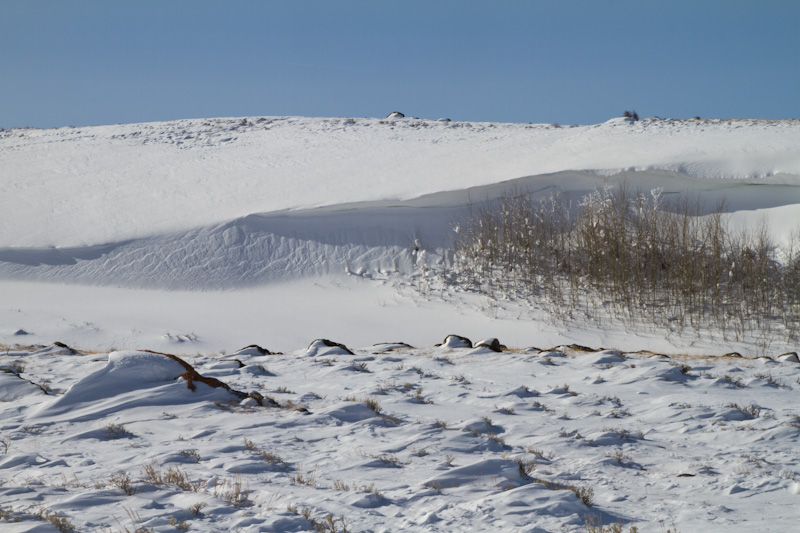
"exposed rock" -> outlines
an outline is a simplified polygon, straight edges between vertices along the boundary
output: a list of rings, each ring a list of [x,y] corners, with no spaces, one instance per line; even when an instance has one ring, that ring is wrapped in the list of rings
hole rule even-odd
[[[309,346],[305,354],[311,356],[324,355],[353,355],[355,354],[343,344],[332,341],[328,339],[315,339]]]
[[[373,345],[373,353],[384,353],[400,349],[410,349],[414,347],[406,343],[402,342],[390,342],[388,343],[378,343]]]
[[[72,348],[63,343],[57,341],[53,343],[53,346],[56,346],[65,349],[69,351],[73,354],[77,354],[78,352]]]
[[[59,342],[55,342],[48,347],[42,349],[35,352],[33,354],[42,355],[80,355],[80,352],[70,347],[63,343]]]
[[[560,346],[553,351],[563,351],[567,349],[574,351],[583,352],[597,352],[603,350],[602,348],[597,349],[573,343],[569,345],[564,346]]]
[[[235,354],[250,355],[270,355],[274,354],[267,349],[255,344],[251,344],[235,352]]]
[[[440,346],[450,348],[472,348],[473,346],[471,340],[465,337],[458,335],[451,334],[446,337],[443,342]]]
[[[488,338],[477,342],[474,347],[484,347],[489,349],[495,352],[502,352],[507,350],[507,347],[499,342],[498,338]]]

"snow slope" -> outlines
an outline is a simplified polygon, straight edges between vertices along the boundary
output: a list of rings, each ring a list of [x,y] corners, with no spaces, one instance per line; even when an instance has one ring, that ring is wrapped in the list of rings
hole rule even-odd
[[[405,200],[436,192],[458,190],[523,177],[579,170],[607,177],[624,170],[667,170],[695,178],[748,179],[786,175],[791,182],[800,174],[800,124],[795,121],[678,121],[651,119],[633,123],[620,118],[594,126],[557,127],[538,125],[442,122],[412,119],[265,118],[189,120],[173,122],[44,130],[8,130],[0,138],[0,166],[3,170],[2,247],[69,247],[104,244],[224,223],[252,214],[379,200]]]
[[[589,328],[576,332],[549,325],[528,326],[543,317],[527,308],[498,309],[495,303],[455,301],[446,306],[421,301],[410,277],[422,263],[434,261],[453,236],[450,226],[469,206],[516,192],[545,196],[557,190],[577,200],[602,183],[623,182],[640,189],[663,188],[666,194],[698,194],[708,207],[725,198],[734,224],[753,225],[766,216],[777,238],[785,240],[800,223],[800,121],[713,120],[613,120],[593,126],[467,123],[412,119],[348,119],[254,117],[43,130],[0,131],[0,282],[5,304],[0,311],[0,343],[47,342],[57,339],[89,347],[168,347],[176,337],[191,338],[193,350],[222,350],[243,338],[232,330],[252,334],[254,340],[290,347],[307,340],[309,332],[335,324],[350,342],[365,344],[394,333],[397,323],[405,325],[404,336],[417,344],[432,344],[442,331],[468,319],[475,334],[502,335],[520,345],[575,340],[638,349],[614,332]],[[301,330],[298,317],[320,316]],[[695,346],[699,350],[716,347],[714,340]],[[282,303],[283,313],[264,303]],[[681,351],[694,348],[678,341]],[[90,291],[85,285],[109,287]]]
[[[77,531],[173,530],[224,531],[342,531],[516,531],[583,530],[588,521],[648,531],[788,531],[794,526],[800,483],[796,446],[800,414],[795,407],[800,368],[794,346],[733,341],[712,330],[687,335],[654,327],[631,330],[598,317],[555,323],[542,302],[499,300],[429,286],[420,271],[439,262],[453,235],[451,226],[468,209],[511,193],[545,197],[555,191],[575,200],[604,184],[625,183],[634,188],[695,195],[710,208],[724,198],[732,224],[750,228],[765,218],[779,242],[800,224],[800,121],[615,119],[595,126],[476,124],[414,119],[251,117],[49,130],[0,130],[0,508],[2,531],[53,531],[46,521],[68,520]],[[223,381],[232,391],[198,381],[172,358],[142,349],[180,355],[203,376]],[[498,339],[516,350],[498,353],[446,334]],[[251,342],[285,354],[268,355],[253,347],[233,352]],[[362,348],[347,350],[314,339],[327,338]]]
[[[192,337],[195,350],[221,350],[242,338],[225,333],[238,327],[265,342],[291,347],[321,333],[298,332],[297,315],[319,312],[314,328],[337,323],[350,341],[365,344],[392,334],[398,322],[406,325],[405,337],[429,345],[442,333],[417,311],[421,304],[408,278],[425,262],[437,262],[437,254],[452,238],[451,224],[470,206],[514,192],[545,196],[557,190],[577,200],[603,183],[623,182],[640,189],[663,188],[666,194],[698,194],[707,206],[725,198],[734,223],[751,225],[766,216],[777,238],[785,240],[800,223],[800,122],[741,120],[614,120],[591,126],[466,123],[412,119],[347,119],[254,117],[43,130],[0,131],[0,286],[5,297],[0,342],[49,342],[56,338],[84,346],[133,348],[182,335]],[[441,324],[457,324],[463,316],[521,344],[564,342],[575,335],[547,325],[530,329],[531,309],[509,309],[498,315],[495,305],[459,301],[430,310]],[[262,302],[284,301],[289,291],[304,309],[278,313]],[[599,329],[584,338],[589,344],[619,342],[619,336]],[[336,298],[319,288],[347,285],[346,297]],[[197,290],[216,306],[194,303]],[[269,318],[269,328],[254,329],[259,317]],[[226,309],[224,328],[215,309]],[[13,334],[22,329],[32,334],[23,339]],[[89,292],[85,285],[110,287]],[[688,342],[677,342],[676,348],[689,349]],[[54,317],[41,323],[36,316]]]

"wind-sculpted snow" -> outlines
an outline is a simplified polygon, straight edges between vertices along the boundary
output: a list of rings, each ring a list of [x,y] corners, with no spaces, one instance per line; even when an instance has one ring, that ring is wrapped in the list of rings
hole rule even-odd
[[[196,289],[224,289],[346,273],[391,272],[409,275],[418,266],[420,249],[438,255],[453,244],[453,229],[472,207],[482,208],[507,195],[525,195],[533,199],[543,199],[557,193],[576,205],[597,187],[621,184],[642,192],[660,188],[665,198],[681,195],[700,202],[710,211],[724,201],[726,210],[748,212],[785,207],[793,208],[800,203],[800,188],[795,180],[774,178],[755,181],[697,180],[682,175],[663,172],[624,172],[610,179],[580,172],[564,172],[552,175],[527,177],[479,187],[431,194],[410,200],[350,203],[315,209],[254,214],[226,223],[102,245],[66,248],[0,248],[0,277],[141,288]],[[781,218],[788,223],[779,227],[786,231],[793,228],[791,216]]]
[[[435,192],[460,190],[523,177],[580,170],[607,177],[623,171],[667,170],[694,178],[747,179],[800,175],[800,121],[680,121],[649,119],[636,122],[618,119],[592,126],[556,127],[548,125],[444,122],[414,119],[333,119],[286,117],[250,117],[246,119],[183,120],[174,122],[41,130],[12,130],[0,132],[0,181],[4,195],[0,196],[0,247],[70,247],[104,244],[225,223],[251,214],[367,201],[404,200]]]
[[[446,267],[455,265],[454,239],[468,230],[469,214],[503,206],[503,198],[561,196],[568,216],[596,189],[620,184],[657,199],[685,198],[709,213],[724,199],[727,224],[753,231],[763,219],[780,247],[800,224],[800,121],[616,119],[594,126],[479,124],[413,119],[332,119],[256,117],[45,130],[0,130],[0,498],[0,530],[27,531],[56,525],[73,530],[368,531],[560,531],[615,525],[625,531],[788,531],[795,527],[800,482],[796,446],[800,422],[796,399],[800,377],[794,324],[780,323],[770,336],[727,318],[731,331],[705,325],[689,332],[676,315],[657,325],[637,313],[620,323],[602,297],[583,308],[555,304],[538,291],[527,295],[478,293],[452,284]]]
[[[230,355],[183,356],[181,364],[170,355],[138,351],[91,354],[61,353],[35,346],[0,353],[0,438],[0,530],[25,531],[42,528],[47,517],[60,518],[76,531],[152,529],[275,531],[398,531],[582,531],[589,525],[657,532],[665,526],[675,532],[788,531],[794,528],[800,483],[796,446],[800,417],[796,404],[800,367],[795,353],[755,359],[718,355],[695,357],[596,349],[579,345],[497,352],[465,346],[412,347],[398,342],[348,349],[320,339],[284,355],[249,346]],[[198,383],[192,391],[182,377],[187,365],[249,394],[246,398]]]
[[[337,119],[285,117],[248,117],[46,130],[20,129],[0,131],[0,341],[6,344],[64,342],[89,349],[134,349],[144,345],[155,349],[205,352],[222,349],[241,337],[252,335],[251,342],[274,343],[278,349],[305,340],[310,327],[316,336],[343,334],[361,341],[377,336],[390,342],[400,324],[406,341],[429,344],[441,341],[440,333],[467,323],[482,339],[496,334],[521,347],[569,342],[698,353],[719,347],[753,356],[780,345],[785,352],[796,349],[782,332],[754,346],[751,338],[708,331],[689,336],[672,324],[637,327],[634,338],[599,306],[590,314],[561,310],[566,322],[553,321],[552,305],[538,296],[519,298],[464,293],[438,281],[455,254],[449,249],[470,210],[482,210],[507,195],[544,199],[557,193],[574,207],[596,188],[621,183],[645,194],[658,187],[666,200],[682,196],[711,210],[723,199],[733,227],[753,229],[766,219],[777,244],[786,243],[800,223],[800,125],[799,121],[616,119],[593,126],[469,123],[414,119]]]
[[[433,210],[421,208],[400,206],[377,208],[368,206],[347,208],[336,211],[288,212],[249,216],[226,224],[83,249],[0,249],[0,272],[9,277],[123,286],[138,288],[205,289],[232,288],[271,282],[333,274],[342,275],[348,270],[407,272],[413,271],[415,242],[419,237],[424,241],[416,245],[437,248],[447,245],[450,220],[456,216],[452,208]]]
[[[183,379],[178,379],[187,369],[178,362],[158,353],[125,351],[109,353],[107,365],[80,380],[53,401],[42,405],[33,417],[40,423],[56,420],[96,420],[134,406],[166,406],[189,401],[228,401],[232,397],[227,390],[211,388],[201,384],[201,391],[191,391]]]

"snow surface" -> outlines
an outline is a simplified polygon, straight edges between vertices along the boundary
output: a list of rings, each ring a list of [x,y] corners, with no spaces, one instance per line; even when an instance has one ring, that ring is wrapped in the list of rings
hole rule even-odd
[[[557,127],[540,125],[443,122],[413,119],[330,119],[282,117],[188,120],[174,122],[39,130],[8,130],[0,137],[0,166],[3,170],[2,247],[70,247],[101,245],[227,223],[252,214],[338,205],[355,202],[408,200],[430,193],[461,190],[527,176],[538,176],[565,171],[582,171],[606,177],[624,171],[668,170],[694,178],[755,179],[787,175],[793,185],[800,172],[800,124],[796,121],[692,121],[648,120],[632,123],[619,118],[594,126]]]
[[[34,515],[38,506],[68,518],[78,531],[134,529],[134,515],[140,527],[173,532],[175,522],[187,522],[194,531],[308,531],[331,515],[351,531],[559,531],[564,526],[580,532],[588,516],[605,525],[637,526],[640,531],[661,531],[661,525],[681,531],[788,531],[794,528],[800,483],[796,442],[800,429],[796,400],[800,369],[796,359],[667,356],[558,347],[497,353],[484,348],[418,348],[383,345],[310,356],[305,348],[283,355],[262,355],[246,350],[231,355],[185,357],[200,374],[218,378],[237,391],[256,391],[279,406],[265,406],[201,384],[193,393],[179,376],[184,367],[161,355],[139,352],[61,356],[19,350],[3,356],[0,368],[23,367],[21,375],[0,372],[0,434],[8,448],[0,457],[0,506],[12,514],[0,524],[4,531],[32,531],[41,525]],[[146,471],[179,473],[178,481],[158,483]],[[231,500],[231,489],[237,481],[248,497]],[[572,490],[593,490],[592,499],[580,500]],[[127,495],[120,474],[128,474],[132,495]],[[190,508],[196,504],[206,505],[196,515]]]
[[[659,186],[666,194],[696,193],[709,208],[725,199],[733,225],[752,226],[767,218],[776,239],[784,242],[800,224],[800,121],[616,119],[590,126],[442,122],[434,120],[273,117],[248,117],[46,130],[21,129],[0,131],[0,288],[4,304],[0,310],[0,342],[12,345],[21,341],[18,330],[25,330],[24,344],[46,344],[56,340],[87,348],[122,349],[150,348],[205,353],[226,349],[245,340],[290,349],[326,335],[360,346],[399,335],[415,345],[434,345],[447,331],[461,331],[477,337],[499,337],[515,346],[571,342],[639,349],[639,340],[602,327],[575,332],[552,326],[535,306],[457,298],[451,295],[421,296],[413,276],[422,263],[439,261],[438,252],[453,240],[452,226],[470,205],[521,191],[536,197],[557,191],[576,200],[604,183],[623,183],[645,191]],[[717,338],[680,340],[656,331],[653,349],[700,353],[720,350]]]
[[[0,480],[0,505],[21,522],[0,521],[5,532],[40,528],[33,505],[64,513],[82,530],[135,528],[133,517],[157,531],[173,531],[175,521],[189,521],[196,530],[304,531],[331,514],[354,531],[430,530],[551,531],[584,525],[587,514],[649,531],[676,526],[680,531],[791,530],[799,490],[795,396],[799,378],[796,348],[777,339],[768,344],[726,340],[714,331],[687,334],[651,327],[632,330],[601,319],[556,324],[539,301],[500,301],[428,287],[419,271],[437,263],[454,236],[452,227],[469,208],[513,193],[544,197],[556,191],[576,201],[600,185],[624,183],[636,189],[695,195],[710,209],[724,198],[732,226],[753,227],[766,219],[777,242],[786,242],[800,225],[800,121],[617,119],[593,126],[469,123],[403,118],[380,119],[249,117],[46,130],[0,130],[0,369]],[[270,396],[283,406],[268,406],[199,383],[194,393],[185,386],[181,364],[141,349],[181,354],[205,376],[220,378],[236,390]],[[198,491],[145,481],[144,464],[185,469]],[[501,353],[459,342],[449,334],[498,341],[518,351]],[[239,480],[250,486],[250,501],[237,508],[223,498]],[[594,489],[594,505],[589,508],[569,490],[553,490],[570,484]],[[110,477],[128,472],[139,492],[127,497]],[[289,355],[263,355],[255,348],[220,356],[254,343]],[[532,460],[541,452],[528,476],[514,460]],[[283,458],[271,463],[244,442]],[[348,345],[355,354],[319,341],[323,337]],[[563,348],[570,345],[615,348],[597,352]],[[187,509],[196,502],[209,504],[196,516]],[[751,359],[716,356],[738,351]],[[54,341],[94,353],[76,352]]]

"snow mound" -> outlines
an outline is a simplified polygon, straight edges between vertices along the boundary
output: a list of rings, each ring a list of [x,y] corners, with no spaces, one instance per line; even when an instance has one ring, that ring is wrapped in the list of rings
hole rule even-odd
[[[234,356],[239,355],[258,356],[269,355],[273,354],[269,350],[257,345],[250,345],[236,351],[232,355]]]
[[[606,350],[598,352],[592,353],[582,356],[583,359],[590,364],[595,365],[602,365],[615,364],[625,362],[625,359],[619,351],[615,350]]]
[[[310,344],[306,351],[305,355],[311,357],[334,355],[355,355],[343,344],[334,342],[327,339],[317,339]]]
[[[471,484],[495,486],[504,489],[514,488],[530,482],[530,480],[522,477],[518,463],[512,460],[495,458],[483,460],[464,466],[454,468],[446,472],[430,478],[423,482],[423,486],[443,489],[460,487]]]
[[[413,348],[412,346],[406,343],[402,342],[390,342],[386,343],[378,343],[373,345],[370,349],[373,353],[385,353],[400,350],[405,350]]]
[[[447,336],[444,340],[441,345],[442,348],[456,349],[463,348],[472,348],[473,346],[471,340],[465,337],[458,335],[451,335],[453,334]]]
[[[51,403],[44,405],[35,412],[41,418],[64,416],[75,419],[98,418],[122,409],[199,401],[227,400],[232,397],[231,391],[225,387],[213,387],[201,382],[199,387],[195,383],[197,373],[190,374],[191,366],[163,354],[139,351],[119,351],[110,353],[105,367],[88,375],[73,385],[61,396]],[[185,376],[186,381],[176,379]]]
[[[110,380],[134,381],[144,384],[160,383],[166,381],[172,381],[185,372],[185,367],[178,362],[162,355],[150,352],[130,351],[110,352],[108,359],[107,374]]]
[[[79,352],[63,343],[59,342],[55,342],[55,343],[47,347],[37,351],[32,354],[35,355],[51,355],[55,356],[68,355],[78,355]]]
[[[488,339],[483,339],[474,344],[476,348],[481,347],[487,348],[492,351],[497,352],[501,352],[507,350],[507,347],[499,342],[498,338],[486,338]]]
[[[327,415],[336,419],[342,422],[352,423],[376,417],[375,411],[370,408],[365,404],[360,402],[340,402],[318,412],[320,414]]]

